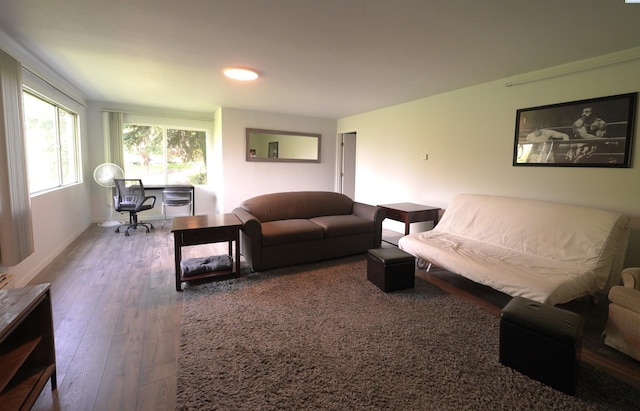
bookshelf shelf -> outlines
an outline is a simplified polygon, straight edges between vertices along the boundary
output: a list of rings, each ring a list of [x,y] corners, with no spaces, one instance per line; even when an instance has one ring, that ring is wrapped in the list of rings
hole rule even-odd
[[[0,403],[7,409],[30,409],[50,378],[52,390],[57,389],[54,341],[49,283],[34,286],[0,291],[0,361],[3,365],[0,369]]]

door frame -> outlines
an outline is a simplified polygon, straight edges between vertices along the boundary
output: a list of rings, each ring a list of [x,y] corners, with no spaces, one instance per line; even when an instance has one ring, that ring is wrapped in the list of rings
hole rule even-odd
[[[336,142],[337,140],[336,159],[336,191],[347,195],[351,197],[355,200],[356,180],[357,168],[357,130],[346,131],[338,132]],[[353,187],[353,193],[344,193],[344,180],[343,182],[345,167],[345,160],[353,162],[353,179],[352,183]],[[353,135],[354,141],[354,147],[353,152],[348,159],[345,159],[344,142],[345,135]]]

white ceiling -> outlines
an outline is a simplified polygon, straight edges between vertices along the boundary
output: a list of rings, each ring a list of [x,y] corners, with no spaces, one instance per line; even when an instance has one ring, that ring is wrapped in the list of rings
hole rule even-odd
[[[340,118],[468,86],[574,61],[640,46],[640,4],[626,4],[623,0],[181,0],[0,0],[0,29],[83,92],[87,100],[211,113],[219,106],[331,118]],[[262,77],[251,85],[223,78],[223,67],[237,65],[258,69]]]

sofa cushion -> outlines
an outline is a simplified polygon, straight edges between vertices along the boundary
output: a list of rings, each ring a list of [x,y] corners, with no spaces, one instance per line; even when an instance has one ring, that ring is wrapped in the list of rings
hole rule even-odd
[[[323,228],[326,237],[329,238],[355,234],[370,233],[374,232],[374,223],[370,221],[352,214],[348,215],[339,215],[316,217],[309,220]]]
[[[280,220],[262,223],[262,234],[263,246],[269,246],[287,243],[304,241],[315,240],[324,238],[324,231],[322,227],[306,219],[289,219],[287,220]]]

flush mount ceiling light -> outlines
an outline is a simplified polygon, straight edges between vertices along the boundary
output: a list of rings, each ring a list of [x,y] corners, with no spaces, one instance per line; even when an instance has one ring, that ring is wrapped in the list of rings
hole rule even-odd
[[[232,68],[227,68],[223,70],[225,76],[237,80],[245,81],[249,81],[254,80],[258,78],[258,73],[253,70],[244,68],[230,67]]]

